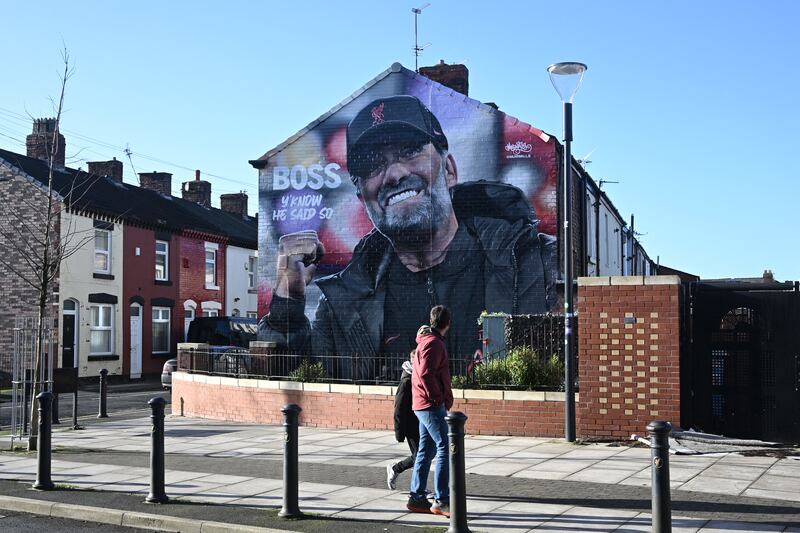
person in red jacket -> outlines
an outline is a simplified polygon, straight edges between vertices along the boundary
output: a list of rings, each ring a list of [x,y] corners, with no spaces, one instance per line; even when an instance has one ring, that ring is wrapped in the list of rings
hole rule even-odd
[[[451,323],[451,314],[448,308],[442,305],[437,305],[430,310],[430,326],[422,326],[416,336],[417,348],[412,370],[411,386],[412,390],[412,408],[419,421],[419,448],[414,466],[407,508],[412,512],[433,513],[449,517],[449,479],[448,428],[445,417],[453,402],[448,356],[444,340]],[[427,502],[425,495],[431,462],[435,455],[436,465],[434,477],[434,503]]]

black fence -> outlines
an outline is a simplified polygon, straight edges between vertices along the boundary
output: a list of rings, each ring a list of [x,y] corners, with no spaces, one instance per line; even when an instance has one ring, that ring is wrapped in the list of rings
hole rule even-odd
[[[383,353],[373,356],[358,354],[318,354],[258,353],[240,349],[213,349],[207,351],[183,350],[179,353],[178,368],[182,371],[232,377],[313,382],[392,385],[399,383],[403,370],[403,364],[409,360],[409,353]],[[526,390],[563,390],[564,366],[563,353],[564,321],[562,316],[548,314],[507,317],[505,332],[510,349],[487,354],[478,350],[470,356],[450,356],[450,368],[454,387]]]

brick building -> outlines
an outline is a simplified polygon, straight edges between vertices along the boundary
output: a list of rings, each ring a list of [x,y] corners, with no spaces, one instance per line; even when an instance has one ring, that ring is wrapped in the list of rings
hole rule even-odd
[[[122,182],[123,169],[121,161],[90,162],[87,171],[64,167],[64,140],[61,136],[53,173],[54,208],[57,216],[55,245],[71,248],[62,263],[51,294],[50,318],[57,321],[59,348],[55,366],[76,366],[82,376],[96,375],[101,368],[133,378],[160,372],[164,360],[175,356],[177,342],[184,341],[187,321],[199,315],[225,314],[226,278],[226,247],[231,243],[256,257],[256,219],[246,215],[247,195],[239,194],[236,201],[223,204],[229,211],[210,207],[211,184],[196,177],[182,187],[183,199],[171,196],[171,173],[157,172],[140,174],[141,187]],[[15,242],[26,239],[25,229],[40,233],[46,208],[49,173],[47,149],[55,124],[52,119],[35,120],[26,155],[0,150],[0,196],[5,206],[0,215],[4,230],[0,237],[4,250],[16,250]],[[0,266],[3,299],[7,304],[0,316],[0,370],[10,372],[15,317],[36,315],[36,293],[16,273],[29,267],[19,253],[5,252],[8,261]],[[238,290],[237,300],[248,300],[247,288]]]

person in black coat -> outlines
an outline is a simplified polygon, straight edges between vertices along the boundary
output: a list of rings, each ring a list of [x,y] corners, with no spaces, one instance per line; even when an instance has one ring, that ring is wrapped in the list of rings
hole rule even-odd
[[[394,403],[394,424],[395,436],[398,442],[406,441],[412,454],[400,461],[389,463],[386,467],[388,489],[395,490],[397,476],[404,471],[413,468],[419,444],[419,422],[412,409],[411,376],[412,366],[411,361],[405,361],[402,366],[403,370],[400,381],[396,391]]]

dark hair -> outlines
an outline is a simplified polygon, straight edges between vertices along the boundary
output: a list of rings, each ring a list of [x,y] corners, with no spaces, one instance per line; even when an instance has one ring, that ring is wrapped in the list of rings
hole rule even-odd
[[[437,305],[430,310],[430,326],[438,331],[441,331],[449,326],[451,321],[451,314],[448,308],[443,305]]]

